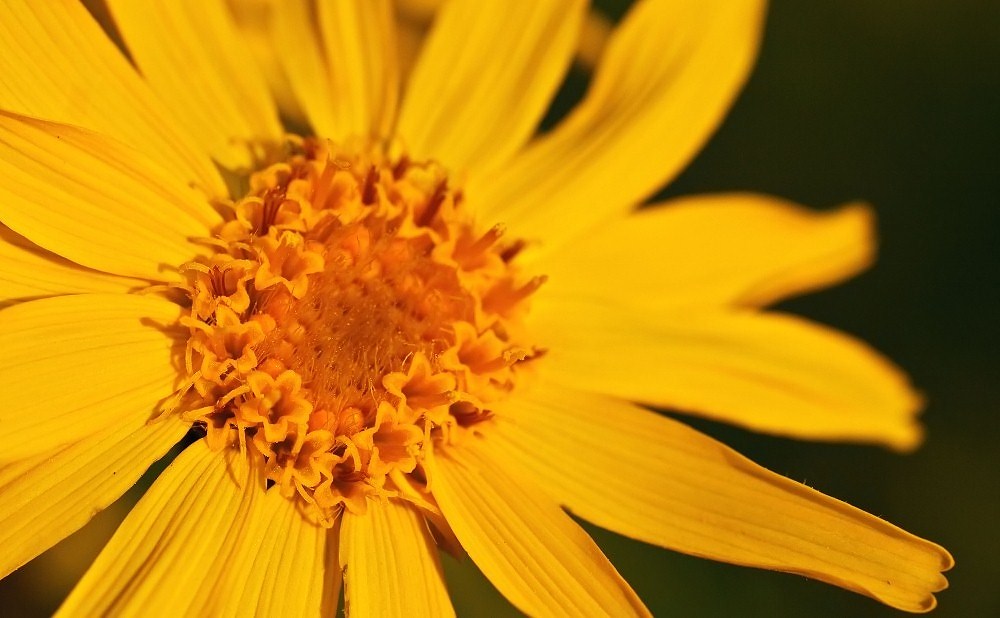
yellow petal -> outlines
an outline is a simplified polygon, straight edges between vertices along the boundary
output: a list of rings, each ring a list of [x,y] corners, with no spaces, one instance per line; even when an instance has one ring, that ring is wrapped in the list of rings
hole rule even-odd
[[[209,195],[220,197],[226,194],[226,187],[209,157],[199,150],[194,140],[176,129],[175,117],[160,102],[80,3],[63,0],[52,2],[36,2],[32,0],[10,0],[0,4],[0,109],[88,128],[116,138],[133,146],[161,165],[182,182],[190,182]]]
[[[597,66],[615,26],[601,11],[590,11],[584,23],[577,51],[577,60],[581,66],[592,70]]]
[[[801,574],[865,594],[905,611],[927,611],[936,604],[932,594],[948,585],[941,572],[954,564],[946,550],[851,506],[764,469],[721,444],[678,422],[615,399],[569,390],[540,389],[536,394],[507,403],[498,413],[497,432],[487,435],[492,445],[517,462],[555,498],[580,517],[630,537],[694,555],[738,564]]]
[[[775,198],[750,194],[725,194],[681,198],[636,213],[597,230],[580,241],[566,245],[546,257],[537,267],[549,276],[545,293],[654,308],[709,306],[728,304],[758,306],[835,283],[853,275],[871,264],[875,248],[872,209],[856,203],[831,212],[815,212]]]
[[[353,136],[386,136],[394,119],[398,89],[398,69],[392,4],[390,0],[370,0],[366,2],[339,2],[335,0],[320,0],[314,17],[310,3],[304,0],[290,0],[282,4],[281,10],[275,12],[274,36],[282,53],[279,59],[292,87],[317,134],[340,140]]]
[[[0,554],[0,578],[8,574],[77,530],[128,490],[150,466],[182,438],[189,425],[173,419],[151,424],[147,422],[148,415],[133,413],[106,430],[62,448],[0,467],[0,495],[4,496],[0,509],[0,544],[4,549]]]
[[[223,567],[212,571],[201,587],[200,593],[191,604],[201,615],[238,618],[249,616],[310,616],[319,615],[325,582],[339,582],[340,573],[335,564],[326,565],[326,549],[327,529],[309,522],[301,514],[295,501],[285,498],[276,490],[271,490],[257,500],[240,535],[224,548],[228,553]]]
[[[265,82],[248,47],[241,41],[223,0],[173,0],[169,2],[136,2],[132,0],[108,0],[107,5],[134,61],[148,84],[179,118],[184,129],[198,140],[199,145],[224,167],[230,169],[247,169],[262,153],[261,146],[275,147],[283,138],[283,132]]]
[[[242,43],[252,54],[268,85],[271,95],[282,115],[291,126],[305,126],[306,122],[304,114],[293,94],[279,57],[283,52],[274,39],[274,16],[276,11],[282,9],[283,4],[282,0],[229,0],[228,7],[237,25]]]
[[[445,0],[395,0],[397,10],[404,18],[414,21],[430,21],[438,10]]]
[[[142,287],[147,284],[138,280],[119,277],[80,267],[31,243],[4,226],[0,224],[0,307],[22,301],[56,295],[79,293],[122,293]]]
[[[0,376],[0,458],[9,462],[77,441],[137,413],[151,419],[159,402],[173,392],[177,375],[174,356],[183,349],[183,339],[168,329],[179,319],[180,307],[161,298],[124,295],[87,294],[49,298],[15,305],[0,312]]]
[[[577,46],[575,60],[582,67],[591,70],[595,67],[603,51],[614,25],[606,15],[598,10],[589,10],[585,18]],[[444,0],[396,0],[397,13],[402,27],[417,33],[424,30],[444,2]],[[401,55],[404,63],[407,59],[406,55]],[[402,71],[405,76],[409,71]]]
[[[221,219],[202,197],[179,179],[164,175],[163,169],[126,145],[82,129],[0,112],[0,222],[34,243],[79,264],[113,274],[156,280],[176,279],[176,268],[202,251],[188,239],[207,236],[212,225]]]
[[[588,535],[551,500],[534,487],[531,480],[508,470],[504,455],[491,452],[474,436],[459,445],[438,451],[427,467],[434,494],[445,516],[465,550],[498,590],[519,609],[529,615],[604,616],[646,616],[650,613]]]
[[[764,0],[645,0],[638,2],[611,37],[586,98],[559,126],[534,142],[502,168],[485,178],[470,178],[467,195],[476,197],[484,220],[506,222],[516,234],[551,247],[626,212],[674,177],[701,147],[721,121],[748,74],[757,52],[763,22]]]
[[[396,25],[397,47],[397,55],[399,62],[400,84],[407,83],[419,57],[419,54],[430,28],[430,24],[423,20],[419,20],[411,16],[398,15]]]
[[[317,134],[335,139],[344,137],[329,131],[333,126],[332,116],[333,94],[324,58],[324,53],[310,0],[284,0],[279,10],[272,11],[273,22],[271,29],[273,44],[281,52],[276,55],[279,66],[302,110]]]
[[[364,135],[387,136],[395,119],[399,90],[398,58],[396,47],[393,4],[391,0],[371,0],[359,3],[326,0],[318,3],[318,20],[326,54],[325,59],[335,97],[325,105],[334,115],[334,123],[328,127],[315,127],[326,135],[339,136]]]
[[[345,612],[353,618],[376,616],[455,616],[445,585],[437,548],[424,519],[413,507],[390,500],[383,504],[370,505],[365,515],[344,514],[340,540],[340,559],[344,570]]]
[[[263,495],[263,480],[237,452],[218,453],[210,451],[200,439],[178,456],[157,480],[132,511],[61,607],[57,616],[146,616],[151,611],[164,611],[179,616],[200,614],[205,605],[194,605],[205,588],[220,604],[243,591],[215,587],[221,572],[235,566],[231,561],[249,525],[251,516]]]
[[[514,2],[458,0],[442,5],[409,82],[397,131],[416,158],[432,157],[455,169],[478,168],[484,171],[510,158],[531,137],[571,62],[587,4],[579,0],[552,0],[544,2]]]
[[[536,331],[546,335],[549,349],[545,366],[551,378],[560,384],[688,412],[764,432],[808,439],[872,442],[907,451],[920,443],[921,431],[915,416],[922,404],[903,373],[889,361],[857,339],[792,316],[741,311],[662,312],[653,323],[647,315],[588,303],[537,303]]]

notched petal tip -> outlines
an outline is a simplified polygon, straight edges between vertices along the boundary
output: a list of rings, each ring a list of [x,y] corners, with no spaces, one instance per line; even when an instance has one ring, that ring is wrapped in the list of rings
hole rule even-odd
[[[914,562],[914,570],[909,578],[900,577],[885,580],[886,586],[902,588],[900,596],[892,596],[872,590],[853,588],[859,592],[897,609],[912,613],[928,613],[939,605],[935,594],[947,589],[950,583],[944,573],[952,569],[956,561],[943,546],[918,538],[919,543],[931,554],[940,560],[937,564],[918,565]]]
[[[948,586],[942,574],[955,563],[945,549],[846,503],[762,468],[728,447],[668,417],[651,413],[617,399],[599,397],[578,390],[536,391],[513,406],[500,406],[496,433],[505,455],[521,463],[532,476],[538,478],[555,499],[592,523],[645,542],[693,555],[740,565],[802,575],[868,596],[888,605],[913,613],[933,608],[933,593]],[[531,431],[518,426],[522,418]]]
[[[942,546],[907,532],[845,504],[843,514],[854,518],[857,523],[863,523],[873,529],[881,529],[880,538],[866,541],[863,546],[854,546],[854,541],[846,540],[841,548],[845,556],[854,555],[855,568],[851,574],[835,574],[830,570],[806,568],[791,571],[865,595],[893,608],[912,613],[927,613],[938,605],[934,594],[949,588],[949,583],[944,573],[953,568],[955,561],[951,554]],[[849,557],[845,564],[851,563]]]

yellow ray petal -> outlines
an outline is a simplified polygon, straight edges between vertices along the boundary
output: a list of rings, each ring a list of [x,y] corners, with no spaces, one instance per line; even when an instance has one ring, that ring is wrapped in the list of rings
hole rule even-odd
[[[80,3],[67,0],[40,2],[29,0],[11,0],[0,3],[0,86],[0,109],[88,128],[111,136],[130,144],[158,162],[179,180],[192,183],[208,195],[219,197],[226,195],[226,188],[211,160],[198,149],[194,140],[176,129],[175,117],[160,102]]]
[[[509,159],[533,133],[571,61],[587,5],[581,0],[553,0],[545,2],[516,2],[459,0],[442,5],[409,82],[397,131],[416,158],[434,157],[454,169],[489,168]]]
[[[863,343],[849,336],[791,316],[740,311],[663,312],[650,322],[647,315],[588,303],[537,303],[536,332],[547,334],[550,349],[545,366],[551,378],[560,384],[692,413],[768,433],[811,439],[874,442],[902,450],[912,449],[920,443],[921,431],[915,417],[922,403],[899,368]]]
[[[446,518],[468,554],[499,591],[519,609],[529,615],[604,616],[646,616],[650,613],[588,535],[527,479],[508,470],[503,457],[493,456],[474,436],[457,446],[437,452],[427,466],[434,494]]]
[[[107,5],[132,57],[148,84],[179,118],[184,129],[198,141],[199,145],[224,167],[230,169],[247,169],[263,154],[262,147],[275,147],[283,138],[283,132],[265,82],[249,49],[240,39],[223,0],[173,0],[169,2],[136,2],[132,0],[108,0]]]
[[[645,0],[638,2],[611,37],[586,98],[559,126],[533,143],[501,169],[485,178],[470,178],[467,195],[477,198],[484,220],[505,222],[520,236],[554,246],[600,223],[625,213],[676,175],[701,147],[720,122],[748,74],[756,54],[763,23],[764,0]]]
[[[124,295],[86,294],[48,298],[15,305],[0,312],[0,376],[0,458],[9,462],[72,443],[112,425],[133,414],[145,414],[145,420],[153,416],[158,403],[173,392],[177,375],[174,355],[183,350],[184,333],[173,333],[169,328],[179,319],[180,307],[161,298]]]
[[[421,20],[408,16],[398,15],[396,23],[397,49],[397,56],[399,60],[400,84],[407,84],[419,57],[419,53],[430,29],[430,25],[427,21]]]
[[[508,402],[498,413],[497,431],[488,435],[491,446],[520,463],[556,499],[582,518],[628,536],[694,555],[744,565],[802,574],[853,590],[908,611],[927,611],[936,604],[932,594],[948,585],[940,571],[950,568],[954,562],[945,550],[851,506],[761,468],[725,446],[673,420],[615,399],[569,390],[540,390],[532,396]]]
[[[875,249],[873,213],[868,207],[856,203],[832,212],[814,212],[775,198],[750,194],[727,194],[680,198],[637,213],[595,230],[584,239],[564,246],[546,257],[537,267],[549,276],[545,292],[558,296],[590,298],[604,302],[635,304],[648,308],[692,307],[731,304],[757,307],[796,294],[830,285],[853,275],[871,264]]]
[[[282,9],[284,3],[280,0],[228,0],[227,4],[238,28],[242,43],[253,55],[268,85],[271,95],[282,115],[293,126],[305,126],[307,122],[298,102],[293,94],[279,57],[285,51],[279,48],[274,38],[274,28],[275,12]]]
[[[78,293],[122,293],[148,285],[143,281],[110,275],[78,266],[31,243],[4,226],[0,224],[0,307],[17,302],[49,296]]]
[[[325,580],[339,580],[340,574],[334,563],[329,572],[325,563],[327,530],[306,520],[299,511],[295,502],[284,497],[275,489],[258,498],[239,537],[223,548],[226,558],[218,570],[212,568],[190,607],[205,616],[241,618],[248,616],[310,616],[319,615]]]
[[[333,126],[331,107],[333,103],[333,94],[324,59],[324,54],[310,0],[283,0],[281,9],[272,11],[273,20],[271,34],[274,46],[281,51],[276,58],[283,74],[286,78],[299,106],[317,134],[335,139],[344,137],[329,131]]]
[[[577,51],[576,61],[582,66],[592,70],[597,66],[615,26],[606,16],[599,11],[590,11],[584,23]]]
[[[405,18],[414,21],[430,21],[438,10],[445,0],[395,0],[395,4],[399,13]]]
[[[192,259],[201,250],[188,239],[207,236],[212,225],[221,219],[202,197],[180,180],[164,175],[162,168],[126,145],[82,129],[0,112],[0,222],[34,243],[81,265],[114,274],[161,281],[177,278],[176,267]]]
[[[445,585],[437,548],[422,516],[410,506],[391,501],[381,504],[370,505],[365,515],[344,514],[341,530],[340,560],[344,570],[345,610],[353,618],[375,616],[455,616]]]
[[[369,135],[384,137],[388,135],[395,118],[399,92],[399,80],[393,5],[391,0],[371,0],[361,3],[341,2],[326,0],[318,3],[318,23],[325,50],[325,59],[335,97],[326,104],[333,116],[333,123],[327,127],[314,127],[323,134],[334,136]]]
[[[149,425],[146,414],[131,414],[110,428],[65,447],[0,467],[0,493],[4,498],[0,508],[0,542],[5,550],[0,555],[0,578],[8,574],[79,529],[95,515],[116,500],[134,484],[150,465],[165,454],[187,431],[188,425],[172,418]]]
[[[203,608],[192,606],[204,586],[212,587],[221,604],[227,596],[240,594],[241,590],[219,589],[214,586],[221,571],[235,566],[230,562],[263,493],[263,480],[238,452],[212,453],[201,439],[181,453],[156,481],[129,515],[59,610],[57,616],[146,616],[153,609],[168,608],[171,615],[195,615]]]
[[[338,2],[334,0],[320,0],[314,16],[311,4],[305,0],[290,0],[282,4],[282,10],[275,12],[274,35],[282,54],[279,59],[292,87],[315,131],[320,135],[336,139],[360,136],[385,137],[394,119],[398,89],[398,64],[391,0],[372,0],[368,2]]]

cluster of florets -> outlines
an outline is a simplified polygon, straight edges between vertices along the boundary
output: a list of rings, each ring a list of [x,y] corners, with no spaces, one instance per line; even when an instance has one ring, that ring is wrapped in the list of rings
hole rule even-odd
[[[289,497],[295,496],[322,521],[331,523],[342,509],[363,513],[369,496],[396,495],[426,501],[421,461],[435,443],[448,442],[492,417],[490,405],[511,390],[520,363],[536,355],[518,330],[527,297],[543,282],[539,278],[522,281],[510,262],[521,246],[504,242],[499,226],[478,234],[440,165],[414,162],[371,148],[339,148],[320,140],[294,140],[288,158],[250,176],[248,195],[226,206],[231,214],[210,242],[218,251],[183,267],[191,311],[181,322],[191,331],[184,360],[188,380],[176,396],[178,413],[205,429],[207,442],[215,449],[240,448],[263,461],[268,479]]]

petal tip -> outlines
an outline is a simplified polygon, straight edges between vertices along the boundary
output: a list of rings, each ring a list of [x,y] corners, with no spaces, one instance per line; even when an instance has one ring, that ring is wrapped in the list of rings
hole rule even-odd
[[[911,454],[921,447],[924,442],[926,435],[923,425],[915,421],[912,421],[903,426],[897,435],[889,439],[886,443],[887,447],[893,451],[900,454]]]

